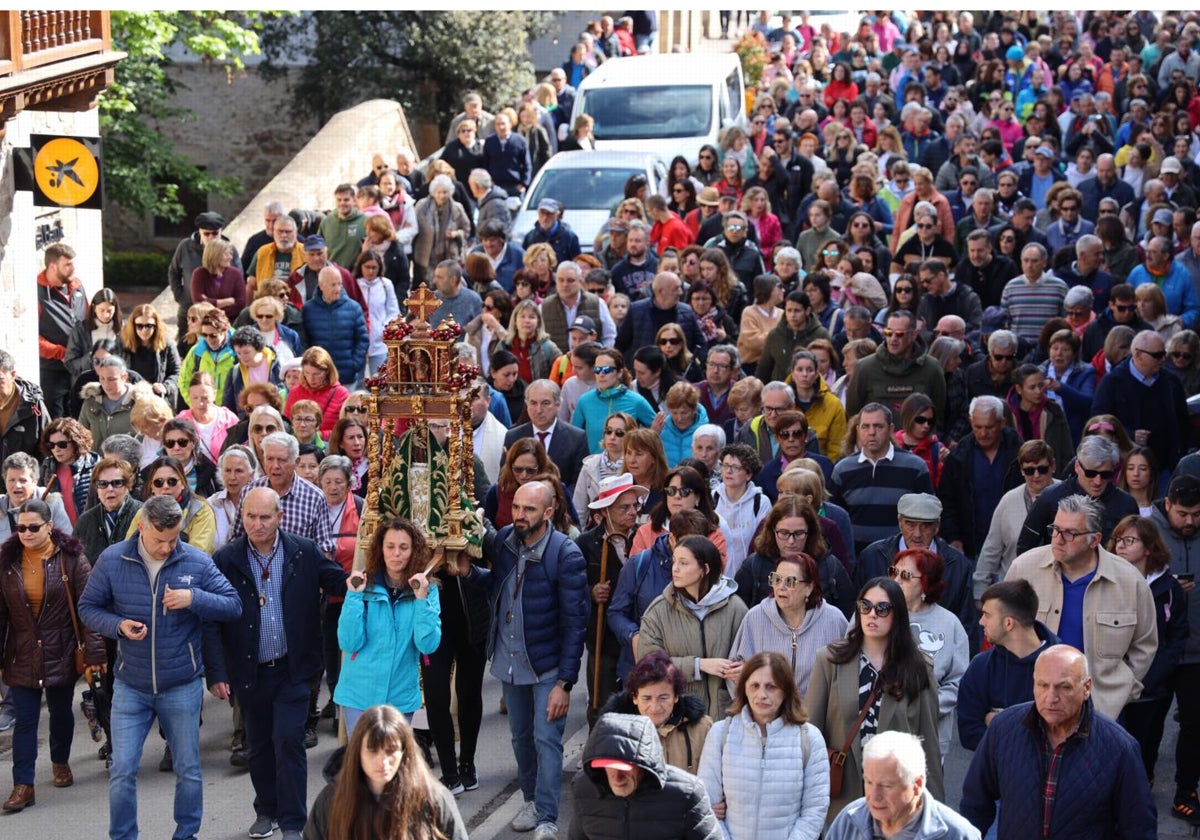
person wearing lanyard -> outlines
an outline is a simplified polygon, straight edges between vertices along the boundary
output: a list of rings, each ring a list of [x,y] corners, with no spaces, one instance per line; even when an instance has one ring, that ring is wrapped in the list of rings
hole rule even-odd
[[[233,585],[242,604],[242,618],[219,626],[220,645],[206,652],[207,679],[212,695],[222,700],[234,693],[243,712],[256,817],[248,833],[251,838],[269,837],[279,826],[286,840],[299,840],[307,818],[307,765],[304,742],[311,683],[323,665],[319,618],[321,595],[345,596],[347,574],[310,540],[281,529],[283,508],[278,494],[268,486],[251,488],[244,497],[241,514],[244,533],[220,549],[212,559]]]

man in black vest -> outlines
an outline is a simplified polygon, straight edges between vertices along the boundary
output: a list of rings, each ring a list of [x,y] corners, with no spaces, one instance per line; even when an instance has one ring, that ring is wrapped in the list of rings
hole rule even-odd
[[[87,313],[87,297],[81,282],[74,277],[74,249],[62,243],[55,243],[46,248],[44,256],[44,269],[37,277],[39,333],[40,380],[45,402],[53,419],[66,415],[71,382],[71,377],[63,361],[70,336],[77,322],[83,320]]]

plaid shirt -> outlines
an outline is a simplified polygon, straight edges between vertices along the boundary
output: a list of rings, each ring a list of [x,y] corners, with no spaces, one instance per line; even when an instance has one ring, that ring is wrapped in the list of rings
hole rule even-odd
[[[296,474],[287,493],[281,496],[282,514],[281,530],[313,540],[327,555],[334,556],[335,540],[328,516],[328,506],[322,492],[314,485]],[[242,494],[243,503],[251,488],[270,487],[268,478],[264,476],[249,483]],[[231,540],[244,534],[240,505]]]
[[[282,658],[287,652],[286,634],[284,626],[282,594],[283,564],[282,541],[277,533],[273,547],[268,554],[261,553],[248,541],[248,558],[250,567],[260,598],[260,626],[258,659],[260,663]],[[264,569],[268,577],[263,579]]]
[[[1043,748],[1043,766],[1045,770],[1043,785],[1042,839],[1049,838],[1052,813],[1056,797],[1062,760],[1068,746],[1076,738],[1087,737],[1090,730],[1090,718],[1085,708],[1082,712],[1074,732],[1065,739],[1056,747],[1051,744],[1044,722],[1038,713],[1035,705],[1030,710],[1025,722],[1041,736]]]

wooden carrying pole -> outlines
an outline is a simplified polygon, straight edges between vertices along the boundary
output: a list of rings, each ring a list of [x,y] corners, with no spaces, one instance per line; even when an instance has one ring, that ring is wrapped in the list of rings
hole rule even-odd
[[[601,652],[605,623],[604,625],[606,603],[598,603],[597,615],[592,692],[592,709],[598,709],[600,704],[600,687],[599,683],[602,660]],[[609,548],[609,541],[607,535],[603,538],[600,566],[599,583],[607,583],[607,564]]]

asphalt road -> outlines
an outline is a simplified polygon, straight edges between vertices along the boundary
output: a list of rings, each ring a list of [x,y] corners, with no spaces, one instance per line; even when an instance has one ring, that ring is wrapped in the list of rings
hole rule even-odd
[[[72,763],[76,785],[65,790],[52,787],[47,742],[47,722],[43,711],[36,784],[37,804],[16,815],[0,815],[0,838],[99,840],[107,836],[107,776],[81,714],[78,713]],[[485,713],[477,763],[481,788],[458,797],[458,804],[473,839],[484,840],[530,837],[512,832],[507,826],[523,801],[517,789],[507,719],[499,714],[499,684],[489,677],[484,681]],[[232,727],[228,707],[206,694],[202,746],[205,804],[202,837],[223,840],[243,839],[254,817],[251,805],[253,794],[247,773],[229,766],[227,752]],[[157,771],[162,746],[156,733],[151,735],[144,755],[139,786],[139,817],[142,837],[169,838],[174,826],[171,818],[174,776]],[[1187,824],[1169,815],[1173,790],[1175,728],[1170,717],[1156,776],[1161,781],[1156,790],[1160,838],[1197,836]],[[586,737],[583,693],[574,692],[568,722],[563,791],[559,822],[564,837],[571,816],[570,783]],[[338,743],[329,721],[322,721],[319,745],[308,752],[309,766],[308,796],[311,803],[324,784],[320,770]],[[945,776],[950,805],[957,803],[971,754],[955,743],[946,761]],[[9,763],[11,751],[11,732],[0,734],[0,762]],[[6,796],[9,788],[6,784],[0,796]]]

